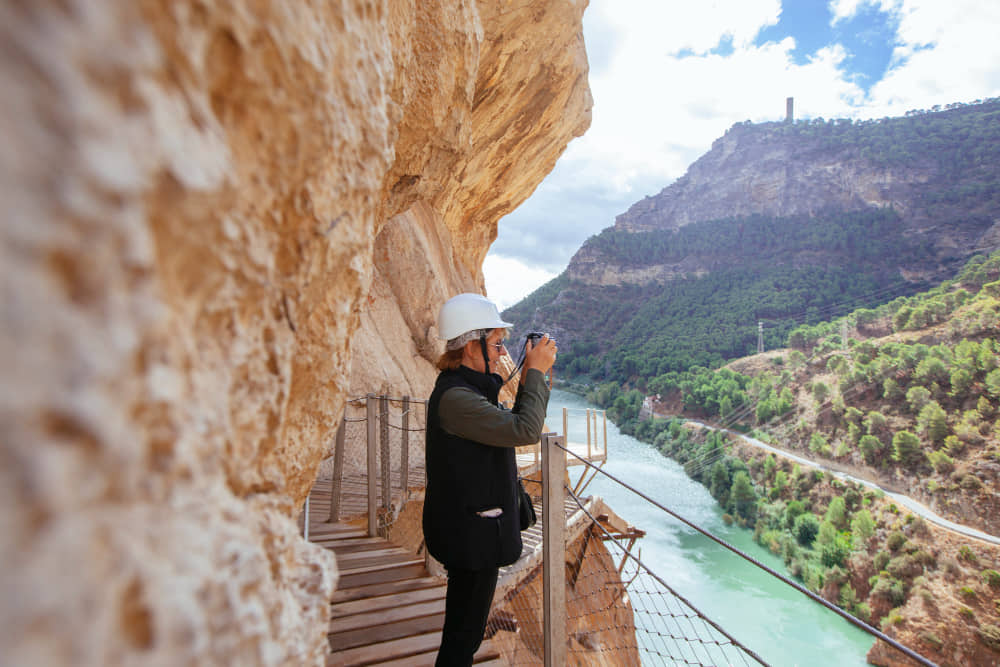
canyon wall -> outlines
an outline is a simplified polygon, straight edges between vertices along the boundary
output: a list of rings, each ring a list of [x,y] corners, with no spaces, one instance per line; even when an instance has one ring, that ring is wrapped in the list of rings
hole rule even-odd
[[[256,3],[251,2],[39,0],[0,7],[3,152],[0,185],[5,203],[2,252],[2,381],[0,651],[9,665],[224,664],[322,664],[328,597],[336,583],[336,565],[327,553],[300,540],[294,521],[350,395],[384,389],[424,396],[433,378],[431,361],[440,351],[433,318],[441,301],[459,291],[483,289],[481,264],[502,218],[533,191],[570,140],[588,128],[591,102],[580,23],[585,1],[515,6],[499,0]]]

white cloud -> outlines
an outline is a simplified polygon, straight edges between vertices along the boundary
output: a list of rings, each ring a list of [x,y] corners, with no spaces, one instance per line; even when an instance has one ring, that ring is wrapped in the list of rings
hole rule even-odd
[[[865,115],[873,117],[902,114],[908,110],[995,96],[1000,92],[1000,47],[1000,3],[975,0],[953,0],[949,2],[922,0],[905,0],[900,10],[899,45],[894,56],[894,63],[885,77],[872,88]]]
[[[555,277],[555,273],[540,268],[529,266],[517,259],[507,257],[500,255],[490,254],[485,259],[483,269],[487,290],[487,295],[498,307],[502,311],[518,302],[525,296]]]
[[[970,0],[830,0],[834,22],[854,17],[865,5],[891,12],[899,19],[899,44],[888,74],[866,94],[843,70],[846,54],[842,46],[831,43],[802,65],[793,59],[794,39],[754,45],[758,31],[779,21],[780,0],[724,0],[696,3],[685,0],[592,0],[584,18],[585,37],[597,60],[589,78],[594,100],[592,127],[583,137],[572,142],[553,173],[520,208],[500,221],[499,238],[484,267],[491,294],[510,306],[562,270],[576,248],[644,196],[657,193],[675,179],[735,122],[783,120],[786,97],[794,96],[796,118],[879,117],[955,102],[1000,95],[1000,2]],[[733,52],[725,56],[711,52],[724,40],[731,40]]]
[[[903,1],[904,0],[830,0],[829,4],[829,8],[832,14],[831,25],[834,25],[839,22],[854,17],[863,6],[872,6],[878,8],[880,11],[889,13],[898,11]]]

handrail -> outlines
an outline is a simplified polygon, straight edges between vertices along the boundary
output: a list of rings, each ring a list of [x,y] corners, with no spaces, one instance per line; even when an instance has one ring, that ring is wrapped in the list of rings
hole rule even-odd
[[[801,585],[760,562],[702,528],[606,471],[599,467],[595,466],[567,448],[561,447],[569,454],[581,460],[583,464],[600,472],[610,479],[642,498],[662,511],[668,514],[737,555],[802,593],[814,601],[820,604],[871,635],[880,639],[925,667],[937,667],[936,664],[868,624],[834,605]]]
[[[676,598],[680,600],[699,616],[703,620],[725,637],[734,645],[752,657],[763,666],[770,667],[768,663],[755,652],[741,643],[708,617],[683,596],[670,586],[627,548],[620,544],[601,522],[588,511],[579,497],[571,490],[567,489],[572,499],[590,519],[593,525],[597,526],[605,535],[607,539],[614,540],[627,556],[635,562]]]

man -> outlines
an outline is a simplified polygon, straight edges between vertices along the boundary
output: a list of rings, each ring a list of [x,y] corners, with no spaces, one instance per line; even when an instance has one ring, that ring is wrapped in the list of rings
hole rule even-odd
[[[445,622],[436,667],[468,666],[481,642],[497,582],[498,568],[517,561],[522,549],[517,503],[519,490],[514,447],[538,442],[542,431],[549,393],[543,378],[555,362],[557,347],[547,334],[534,345],[527,343],[524,368],[512,411],[499,407],[497,398],[504,381],[496,372],[498,359],[507,354],[503,341],[511,324],[503,321],[495,305],[483,296],[466,292],[446,301],[439,313],[439,336],[447,341],[445,353],[438,360],[439,375],[427,407],[426,446],[427,483],[423,516],[423,529],[428,552],[448,570]]]

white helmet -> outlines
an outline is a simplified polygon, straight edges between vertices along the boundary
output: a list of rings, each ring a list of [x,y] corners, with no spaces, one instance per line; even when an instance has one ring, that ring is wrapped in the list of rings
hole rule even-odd
[[[444,303],[439,311],[438,324],[439,338],[443,340],[451,340],[469,331],[481,329],[506,328],[514,325],[502,320],[495,304],[482,295],[471,293],[463,293],[453,297]]]

